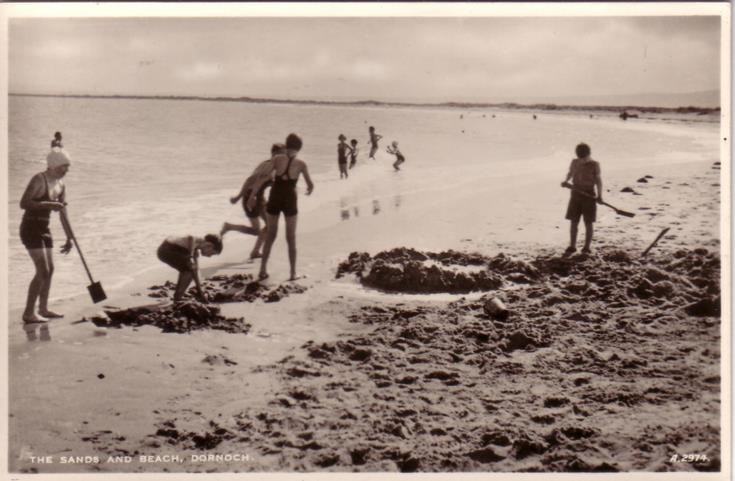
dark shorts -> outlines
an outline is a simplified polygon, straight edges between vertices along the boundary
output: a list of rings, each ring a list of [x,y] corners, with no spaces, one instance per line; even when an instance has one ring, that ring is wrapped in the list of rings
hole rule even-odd
[[[245,213],[248,218],[256,218],[261,216],[264,212],[264,207],[265,203],[263,195],[263,189],[257,194],[255,204],[252,210],[247,207],[247,202],[251,194],[252,190],[247,190],[244,195],[242,203]]]
[[[582,216],[585,223],[594,223],[596,219],[597,201],[594,199],[572,190],[566,214],[566,219],[574,222],[578,222]],[[594,191],[589,191],[589,194],[594,196]]]
[[[52,248],[53,244],[51,233],[49,227],[49,219],[37,218],[28,218],[24,217],[20,226],[20,237],[23,244],[27,249]]]
[[[185,247],[170,243],[168,241],[164,241],[159,247],[157,253],[158,259],[180,272],[191,272],[192,268],[190,259],[189,252]]]
[[[282,190],[278,189],[274,186],[271,191],[271,194],[266,207],[266,212],[271,215],[278,216],[282,211],[285,217],[290,217],[298,214],[297,201],[297,195],[295,189],[286,189]]]

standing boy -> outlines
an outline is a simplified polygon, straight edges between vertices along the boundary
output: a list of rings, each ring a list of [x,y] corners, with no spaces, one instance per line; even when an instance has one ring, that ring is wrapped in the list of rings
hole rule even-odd
[[[591,158],[591,149],[586,143],[580,143],[575,150],[577,158],[572,160],[566,179],[561,183],[562,187],[568,187],[572,190],[566,214],[566,219],[570,220],[570,244],[563,255],[568,256],[576,252],[576,244],[579,220],[583,217],[585,225],[585,241],[582,253],[586,254],[590,252],[590,247],[593,235],[593,224],[596,219],[596,204],[602,201],[602,185],[600,164]],[[595,196],[595,187],[598,192]],[[571,179],[573,184],[568,184]]]

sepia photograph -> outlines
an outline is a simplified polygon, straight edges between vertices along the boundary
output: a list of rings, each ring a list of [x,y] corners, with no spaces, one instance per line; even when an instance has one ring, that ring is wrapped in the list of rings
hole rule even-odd
[[[3,460],[5,480],[170,476],[242,476],[403,478],[401,473],[495,479],[726,479],[731,477],[731,182],[731,15],[729,3],[413,4],[363,3],[144,4],[45,3],[0,5],[6,77],[3,132],[6,276],[2,294],[6,316]]]

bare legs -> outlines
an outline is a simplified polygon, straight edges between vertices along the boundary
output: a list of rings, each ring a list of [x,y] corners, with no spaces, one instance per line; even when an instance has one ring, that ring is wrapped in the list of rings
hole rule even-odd
[[[567,250],[570,253],[576,251],[576,245],[578,234],[578,228],[579,220],[575,221],[571,221],[570,228],[570,244]],[[591,222],[585,222],[585,239],[584,243],[583,252],[589,252],[593,236],[594,228],[593,229],[594,224]]]
[[[260,218],[250,218],[253,228],[260,230],[257,236],[256,242],[250,255],[250,259],[255,259],[261,257],[261,253],[260,251],[265,241],[267,234],[267,221],[265,216],[263,216],[264,225],[261,230],[260,223]]]
[[[593,235],[593,223],[589,222],[585,222],[585,241],[583,249],[583,252],[589,252]]]
[[[220,237],[224,236],[224,234],[230,231],[236,231],[245,234],[257,236],[256,242],[250,254],[250,258],[253,259],[261,257],[260,249],[264,242],[266,235],[267,225],[262,230],[260,227],[260,217],[249,217],[252,228],[245,225],[233,224],[226,222],[223,225],[220,232]]]
[[[39,315],[54,318],[62,316],[53,312],[48,310],[48,300],[53,272],[54,268],[52,256],[52,249],[48,248],[37,248],[35,249],[28,249],[29,254],[33,260],[36,272],[29,285],[26,306],[24,311],[22,317],[25,322],[38,322],[42,320],[35,313],[35,308],[36,300],[39,300]]]
[[[189,271],[179,272],[179,275],[173,299],[175,303],[176,302],[180,301],[189,285],[193,279],[193,272]]]
[[[264,279],[268,277],[267,268],[267,263],[271,252],[272,246],[277,236],[278,230],[278,223],[279,217],[267,213],[267,233],[263,249],[259,279]],[[286,229],[286,238],[288,246],[288,252],[290,264],[290,280],[296,279],[296,261],[297,257],[296,240],[297,215],[285,217]]]
[[[297,215],[285,217],[286,227],[286,238],[288,246],[288,251],[290,266],[290,280],[295,280],[296,276],[296,259],[297,255],[296,242],[296,237]]]
[[[277,235],[278,229],[278,217],[271,214],[266,214],[266,226],[267,232],[263,248],[260,272],[258,278],[262,280],[268,278],[267,267],[267,263],[270,255],[271,249]]]
[[[579,219],[575,221],[570,221],[570,243],[567,251],[576,251],[576,245],[578,233],[578,229]]]

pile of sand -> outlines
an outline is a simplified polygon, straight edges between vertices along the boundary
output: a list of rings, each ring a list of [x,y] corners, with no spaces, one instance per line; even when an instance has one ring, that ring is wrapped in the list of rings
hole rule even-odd
[[[303,357],[290,357],[273,367],[283,386],[265,408],[247,408],[227,422],[218,419],[218,450],[255,449],[264,463],[250,465],[251,469],[363,471],[646,471],[689,470],[715,471],[719,469],[719,359],[719,255],[704,249],[683,250],[635,260],[625,252],[607,247],[586,258],[537,257],[531,260],[517,260],[502,256],[481,260],[504,280],[516,273],[525,279],[475,300],[461,299],[443,306],[432,304],[362,305],[349,318],[372,327],[369,332],[326,343],[306,343]],[[489,317],[484,308],[489,297],[503,298],[512,313],[503,321]],[[669,463],[672,454],[705,453],[708,460],[689,464]],[[202,448],[192,438],[158,431],[158,440]],[[402,268],[418,260],[415,251],[406,250]],[[697,421],[676,415],[696,405]]]
[[[220,315],[220,307],[189,300],[167,306],[143,306],[124,309],[108,309],[104,311],[107,317],[95,316],[90,320],[99,327],[111,327],[118,328],[124,325],[131,326],[153,325],[168,333],[182,333],[205,329],[211,329],[244,334],[250,330],[251,325],[245,322],[243,318],[228,318]]]
[[[259,299],[265,302],[277,302],[292,294],[299,294],[305,292],[307,288],[296,283],[282,284],[274,288],[254,279],[251,274],[235,274],[233,275],[219,275],[209,278],[202,282],[202,290],[206,299],[215,303],[246,302],[254,302]],[[149,287],[150,292],[147,296],[155,298],[171,298],[176,287],[174,283],[168,281],[162,285]],[[188,298],[194,298],[195,292],[193,287],[184,295]]]

